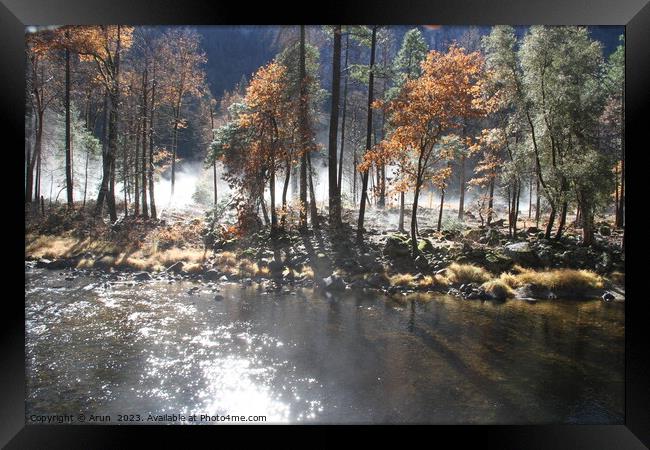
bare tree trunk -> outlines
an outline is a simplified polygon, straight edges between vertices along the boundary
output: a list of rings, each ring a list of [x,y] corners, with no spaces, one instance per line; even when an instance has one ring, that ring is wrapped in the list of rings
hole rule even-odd
[[[313,228],[319,228],[319,223],[317,211],[316,201],[313,182],[313,173],[310,153],[307,153],[308,176],[310,200],[309,204],[310,210],[310,217]]]
[[[348,83],[349,78],[347,73],[348,67],[349,39],[349,34],[346,34],[346,41],[345,64],[344,70],[345,72],[345,77],[343,97],[342,117],[341,122],[341,129],[340,150],[339,157],[338,178],[337,183],[339,198],[340,198],[342,187],[342,174],[344,159],[343,161],[345,138],[346,118]],[[355,203],[356,199],[353,199],[353,204]]]
[[[147,108],[148,98],[147,88],[148,80],[148,74],[146,64],[143,73],[142,88],[143,92],[141,116],[142,120],[142,155],[140,163],[141,165],[141,182],[142,188],[141,192],[142,214],[143,218],[148,218],[149,214],[147,200],[147,137],[148,131],[147,116],[148,112]],[[136,165],[138,164],[137,157],[136,159]]]
[[[306,89],[305,44],[305,30],[304,25],[300,25],[300,55],[299,59],[300,71],[300,90],[299,117],[301,153],[300,174],[300,183],[299,192],[300,204],[299,225],[304,230],[307,226],[307,150],[307,106],[305,101]]]
[[[34,172],[38,161],[40,161],[40,157],[42,144],[43,122],[44,113],[41,111],[37,111],[36,120],[36,128],[34,150],[31,156],[31,160],[28,166],[26,188],[26,202],[31,203],[32,201],[32,191],[36,192],[34,188]],[[36,202],[38,202],[39,197],[38,193],[33,197]]]
[[[157,214],[154,192],[154,177],[155,173],[154,162],[154,123],[155,101],[156,78],[155,77],[155,64],[153,68],[152,91],[151,98],[150,121],[149,126],[149,168],[148,172],[150,213],[152,219],[157,219]]]
[[[405,194],[404,192],[400,192],[400,210],[399,214],[398,231],[403,232],[405,231],[404,227],[405,205]]]
[[[275,161],[271,164],[269,180],[270,198],[271,204],[270,202],[271,224],[271,234],[275,233],[277,226],[277,216],[275,206]]]
[[[370,150],[371,146],[372,128],[372,105],[374,98],[374,72],[377,26],[373,26],[372,29],[371,45],[369,71],[369,85],[368,90],[367,117],[366,152]],[[365,209],[367,198],[368,179],[369,171],[367,170],[363,172],[362,179],[361,198],[360,203],[358,224],[357,233],[357,239],[362,240],[364,227]]]
[[[332,76],[332,93],[330,119],[329,136],[328,169],[329,218],[330,226],[339,226],[341,223],[341,204],[340,191],[337,181],[337,141],[339,113],[340,81],[341,70],[340,65],[341,61],[341,25],[337,25],[334,31],[333,53]]]
[[[555,219],[556,213],[556,209],[554,204],[550,204],[551,209],[548,221],[545,232],[545,236],[546,240],[551,238],[551,234]]]
[[[177,145],[178,123],[178,118],[176,117],[174,122],[172,142],[172,152],[171,175],[171,189],[170,204],[173,198],[175,187],[176,158],[177,150]]]
[[[285,175],[282,194],[282,207],[283,213],[281,221],[281,226],[284,228],[286,222],[287,206],[287,196],[291,173],[291,161],[289,158],[286,162]]]
[[[625,217],[624,213],[625,209],[625,111],[624,107],[625,103],[624,91],[623,96],[621,111],[622,134],[621,135],[621,160],[620,183],[620,194],[618,200],[618,205],[615,223],[616,228],[623,228],[625,224]]]
[[[88,173],[89,157],[90,151],[88,150],[86,154],[85,168],[84,181],[84,188],[83,201],[82,208],[85,208],[86,202],[87,193],[88,177]]]
[[[465,168],[466,156],[462,153],[460,160],[460,172],[459,177],[460,175],[459,187],[460,191],[459,204],[458,219],[462,221],[464,218],[464,212],[465,190]]]
[[[412,256],[414,260],[417,257],[419,253],[417,242],[417,214],[419,195],[420,193],[421,181],[418,179],[416,183],[413,202],[411,216],[411,234]]]
[[[529,201],[528,216],[529,220],[532,216],[532,206],[533,202],[532,201],[533,181],[532,176],[529,181]]]
[[[445,188],[441,189],[441,197],[437,227],[437,231],[440,233],[443,214],[444,201],[445,193]]]
[[[568,209],[568,205],[567,201],[564,201],[561,206],[560,215],[560,219],[558,224],[558,228],[556,232],[555,239],[560,239],[563,233],[566,222],[567,211]]]
[[[71,136],[70,94],[70,52],[67,47],[65,50],[65,164],[66,180],[67,202],[68,207],[73,207],[73,180],[72,159]]]
[[[120,36],[121,26],[117,25],[117,47],[115,55],[114,68],[115,72],[112,86],[109,92],[110,102],[108,145],[104,167],[102,182],[95,209],[95,216],[100,217],[105,199],[109,209],[110,222],[115,222],[117,219],[117,214],[115,206],[114,180],[115,164],[115,156],[117,152],[117,134],[119,103],[119,69],[121,42]]]
[[[492,220],[493,214],[493,209],[494,187],[494,178],[492,178],[489,185],[488,209],[487,216],[487,225],[490,225]]]
[[[536,186],[536,202],[535,217],[536,227],[539,228],[541,203],[541,199],[539,189],[540,191],[540,183],[539,179],[537,179]]]

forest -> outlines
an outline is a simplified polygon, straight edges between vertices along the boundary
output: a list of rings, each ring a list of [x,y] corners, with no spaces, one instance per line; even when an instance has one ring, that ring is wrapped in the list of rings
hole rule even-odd
[[[68,26],[35,28],[26,34],[25,185],[26,258],[53,269],[119,270],[139,281],[160,278],[264,283],[269,290],[303,285],[331,292],[349,289],[377,290],[392,294],[443,291],[468,299],[600,297],[607,302],[624,299],[625,154],[624,129],[624,40],[621,30],[570,26],[416,27],[368,26],[196,27]]]

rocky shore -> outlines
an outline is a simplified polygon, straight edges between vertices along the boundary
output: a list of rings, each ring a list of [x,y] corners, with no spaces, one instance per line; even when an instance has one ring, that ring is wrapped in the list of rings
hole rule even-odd
[[[204,259],[187,261],[187,248],[178,249],[179,260],[170,262],[157,270],[142,270],[132,259],[98,254],[88,251],[61,258],[38,257],[36,252],[27,252],[26,258],[35,266],[51,269],[63,269],[73,277],[77,274],[94,273],[116,280],[141,283],[151,280],[167,281],[190,280],[207,284],[236,282],[270,291],[290,291],[297,287],[309,287],[329,294],[346,290],[370,290],[393,296],[403,296],[415,293],[445,293],[469,300],[500,300],[516,298],[532,301],[537,299],[600,298],[608,302],[624,301],[624,255],[612,237],[618,233],[603,224],[594,246],[582,247],[576,234],[567,233],[561,239],[545,240],[541,231],[533,227],[520,231],[516,238],[509,237],[501,221],[490,226],[440,232],[430,229],[420,229],[419,257],[412,259],[410,241],[407,234],[368,229],[363,243],[355,241],[355,230],[348,225],[338,230],[321,229],[302,232],[294,229],[271,237],[267,228],[247,237],[216,241],[213,252],[203,249]]]

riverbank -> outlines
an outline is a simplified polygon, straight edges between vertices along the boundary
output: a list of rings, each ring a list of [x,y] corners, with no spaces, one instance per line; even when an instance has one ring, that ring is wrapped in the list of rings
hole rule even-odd
[[[247,236],[225,236],[208,247],[205,242],[206,226],[203,218],[178,216],[173,220],[159,221],[125,218],[111,226],[80,213],[60,212],[41,221],[29,223],[26,230],[26,260],[36,261],[36,266],[57,269],[95,270],[124,273],[125,277],[141,282],[156,278],[170,280],[191,279],[209,282],[237,281],[244,284],[259,283],[268,290],[310,287],[326,292],[353,290],[376,291],[397,297],[417,293],[449,293],[465,299],[500,300],[508,299],[601,298],[606,301],[624,301],[624,256],[604,231],[594,246],[586,248],[569,232],[559,240],[546,240],[532,227],[512,238],[502,231],[502,222],[488,227],[475,227],[438,231],[422,228],[418,245],[420,256],[413,261],[410,251],[410,240],[407,234],[368,229],[363,242],[357,243],[355,231],[349,224],[335,231],[326,227],[301,231],[292,227],[271,237],[267,228]]]

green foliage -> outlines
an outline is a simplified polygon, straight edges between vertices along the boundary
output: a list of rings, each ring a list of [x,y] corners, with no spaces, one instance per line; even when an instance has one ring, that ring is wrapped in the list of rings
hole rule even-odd
[[[389,89],[385,96],[389,99],[395,97],[403,85],[406,80],[418,77],[422,74],[421,63],[425,58],[428,51],[428,47],[419,29],[413,28],[407,32],[404,36],[401,47],[396,56],[393,62],[394,81],[395,85]]]
[[[216,205],[205,213],[205,226],[202,232],[202,236],[206,247],[211,248],[221,237],[222,229],[221,225],[225,223],[225,216],[232,202],[232,198],[229,196],[224,196]]]

